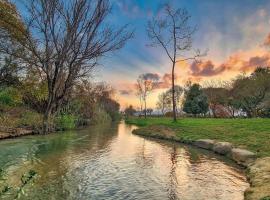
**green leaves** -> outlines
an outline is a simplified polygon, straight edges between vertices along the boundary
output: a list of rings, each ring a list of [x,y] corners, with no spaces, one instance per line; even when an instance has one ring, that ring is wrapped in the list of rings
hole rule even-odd
[[[197,114],[205,114],[208,110],[208,103],[206,95],[205,95],[200,87],[201,86],[197,84],[193,84],[186,92],[186,98],[184,104],[183,110],[187,113],[196,115]]]

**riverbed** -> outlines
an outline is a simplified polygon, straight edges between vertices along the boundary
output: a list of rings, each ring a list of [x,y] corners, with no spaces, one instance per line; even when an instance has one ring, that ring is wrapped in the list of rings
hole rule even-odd
[[[244,192],[249,185],[245,177],[243,169],[231,161],[210,152],[177,143],[145,138],[131,134],[136,127],[122,123],[116,124],[109,124],[94,126],[81,130],[60,132],[44,136],[28,136],[0,141],[0,167],[4,173],[5,183],[13,188],[11,192],[1,197],[5,199],[14,199],[14,194],[21,185],[20,178],[31,169],[37,173],[32,183],[24,187],[20,199],[34,199],[66,200],[70,199],[117,200],[163,200],[167,199],[172,200],[176,199],[187,200],[242,200]]]

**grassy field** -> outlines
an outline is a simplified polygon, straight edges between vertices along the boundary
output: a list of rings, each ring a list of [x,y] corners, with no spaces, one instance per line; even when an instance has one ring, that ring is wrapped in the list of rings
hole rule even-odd
[[[188,118],[178,119],[178,121],[174,123],[171,118],[130,118],[125,121],[129,124],[133,124],[138,126],[159,125],[164,125],[174,129],[177,137],[187,140],[206,139],[214,139],[220,141],[225,141],[230,142],[236,146],[247,149],[257,153],[259,157],[270,156],[270,119],[222,119],[200,118]]]

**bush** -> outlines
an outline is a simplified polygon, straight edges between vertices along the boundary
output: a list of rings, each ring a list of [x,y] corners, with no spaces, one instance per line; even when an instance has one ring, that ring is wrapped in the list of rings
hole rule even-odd
[[[28,110],[23,113],[18,122],[20,127],[28,127],[33,129],[34,130],[40,131],[42,127],[43,117],[42,115],[34,111],[33,111]]]
[[[18,90],[14,88],[10,87],[6,88],[1,88],[0,91],[0,104],[2,105],[11,106],[15,106],[21,104],[22,102],[21,96]]]
[[[76,123],[78,119],[77,117],[71,114],[62,114],[60,115],[55,118],[55,123],[57,131],[58,130],[67,130],[74,129],[76,127]]]
[[[100,124],[108,122],[111,122],[112,120],[112,119],[108,113],[103,109],[97,106],[96,108],[95,106],[94,113],[91,123],[94,124]]]

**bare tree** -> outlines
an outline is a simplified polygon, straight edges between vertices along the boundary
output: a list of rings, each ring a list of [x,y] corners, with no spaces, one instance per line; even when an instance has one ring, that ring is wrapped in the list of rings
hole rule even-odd
[[[166,54],[169,58],[172,64],[172,86],[173,120],[176,121],[176,113],[175,90],[175,67],[176,63],[183,61],[194,60],[202,56],[200,50],[192,48],[192,37],[197,28],[190,26],[190,16],[186,10],[181,8],[175,10],[170,4],[166,4],[163,10],[163,13],[157,16],[151,21],[148,22],[147,32],[149,37],[151,41],[151,46],[161,46],[164,50]]]
[[[145,74],[141,74],[137,80],[137,93],[141,95],[138,96],[143,99],[142,100],[144,103],[144,116],[146,119],[147,111],[147,98],[149,95],[153,90],[157,84],[158,80],[159,80],[159,76],[156,74],[147,73]]]
[[[144,113],[143,112],[143,98],[144,94],[143,89],[143,84],[141,80],[139,79],[137,79],[136,88],[136,95],[138,96],[140,104],[140,114]]]
[[[105,22],[110,12],[111,8],[109,0],[38,0],[28,0],[25,5],[28,13],[24,20],[27,27],[27,34],[24,34],[24,38],[18,41],[16,45],[27,50],[27,53],[19,53],[10,49],[8,45],[1,46],[1,50],[20,59],[21,62],[30,67],[33,67],[39,71],[41,78],[47,81],[48,89],[48,96],[46,110],[44,114],[44,120],[43,133],[49,132],[49,125],[52,114],[59,108],[76,81],[88,75],[97,65],[100,58],[106,54],[122,48],[126,41],[132,37],[133,33],[128,31],[126,26],[116,29]]]
[[[156,104],[156,108],[161,111],[162,115],[165,115],[166,107],[166,92],[161,92],[163,93],[159,94],[157,103]]]
[[[157,107],[159,109],[160,109],[163,115],[167,112],[170,111],[171,113],[172,109],[172,89],[168,89],[168,90],[163,92],[158,96]],[[175,96],[174,94],[176,104],[176,108],[177,114],[180,110],[181,102],[181,98],[184,91],[184,90],[181,86],[177,85],[175,85]]]

